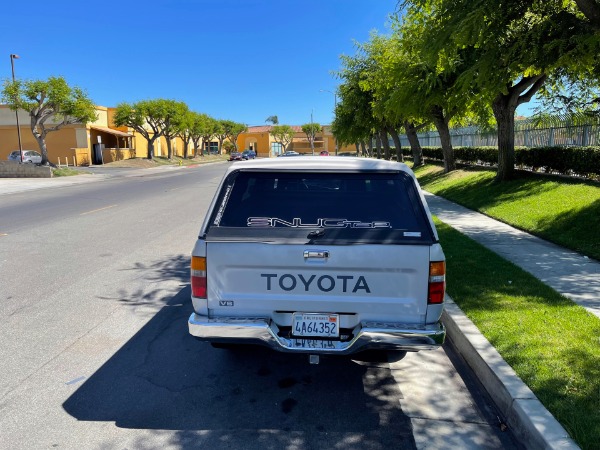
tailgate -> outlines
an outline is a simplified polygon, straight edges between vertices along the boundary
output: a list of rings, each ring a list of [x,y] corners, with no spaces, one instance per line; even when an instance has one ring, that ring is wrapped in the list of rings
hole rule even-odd
[[[412,323],[425,323],[429,269],[429,245],[293,245],[277,243],[243,242],[218,242],[212,241],[207,243],[208,306],[211,316],[272,317],[277,313],[304,312],[324,312],[357,315],[359,320]]]

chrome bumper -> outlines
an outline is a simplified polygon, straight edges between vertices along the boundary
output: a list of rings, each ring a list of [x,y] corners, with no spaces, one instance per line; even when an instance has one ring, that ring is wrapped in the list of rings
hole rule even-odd
[[[324,341],[313,339],[298,339],[279,336],[279,330],[276,324],[266,318],[243,318],[223,317],[212,319],[192,313],[188,321],[189,333],[201,340],[212,342],[225,343],[256,344],[268,347],[274,350],[285,352],[312,353],[346,355],[365,350],[402,350],[407,351],[430,350],[437,348],[445,341],[445,328],[441,322],[433,324],[420,326],[412,324],[385,323],[379,322],[363,322],[352,331],[352,339],[345,341]]]

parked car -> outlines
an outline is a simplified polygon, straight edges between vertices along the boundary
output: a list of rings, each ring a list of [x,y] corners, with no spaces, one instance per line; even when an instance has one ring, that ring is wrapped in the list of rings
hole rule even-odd
[[[242,158],[242,154],[238,152],[232,152],[230,155],[229,161],[240,161],[244,158]]]
[[[39,152],[31,150],[22,150],[23,156],[23,162],[26,163],[40,164],[42,161],[42,156]],[[21,162],[21,153],[18,149],[10,153],[7,160]]]
[[[329,152],[325,150],[324,150],[320,152],[319,156],[329,156]]]
[[[326,158],[308,156],[294,159],[258,159],[230,167],[223,179],[205,219],[192,252],[191,269],[191,294],[194,311],[188,321],[190,334],[219,348],[244,344],[259,344],[277,351],[312,355],[309,362],[317,363],[320,355],[357,355],[358,359],[374,355],[400,359],[406,352],[438,348],[444,342],[445,329],[440,320],[444,305],[445,283],[445,258],[432,217],[414,174],[405,164],[365,158]]]
[[[287,151],[283,153],[277,156],[281,157],[298,156],[300,156],[300,153],[293,151]]]
[[[242,151],[242,159],[247,160],[256,158],[256,153],[252,150],[247,150],[249,149]]]

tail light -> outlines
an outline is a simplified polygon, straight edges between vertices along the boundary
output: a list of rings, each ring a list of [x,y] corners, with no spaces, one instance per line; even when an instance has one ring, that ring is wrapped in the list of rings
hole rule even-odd
[[[439,304],[443,303],[445,291],[445,278],[446,270],[445,261],[440,261],[438,262],[431,262],[429,272],[428,297],[428,304]]]
[[[192,256],[191,265],[191,280],[192,296],[199,298],[207,298],[206,258],[204,257],[198,257]]]

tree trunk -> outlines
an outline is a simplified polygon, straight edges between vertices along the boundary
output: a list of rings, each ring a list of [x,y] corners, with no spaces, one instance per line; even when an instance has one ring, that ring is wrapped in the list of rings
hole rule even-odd
[[[373,145],[373,138],[371,135],[366,142],[368,157],[372,157],[374,156]]]
[[[363,157],[367,157],[368,155],[366,146],[365,141],[361,141],[360,143],[361,147],[361,156]]]
[[[497,181],[511,180],[514,176],[515,155],[514,150],[514,118],[516,109],[518,105],[514,96],[500,94],[493,100],[492,108],[497,122],[498,132],[498,168],[496,178]]]
[[[41,165],[48,165],[49,163],[47,151],[47,145],[46,147],[45,137],[39,134],[40,133],[35,133],[34,136],[38,144],[42,158]]]
[[[389,143],[389,138],[386,130],[382,129],[379,133],[382,144],[384,151],[384,157],[387,161],[391,159],[391,151]]]
[[[440,136],[442,150],[444,162],[444,173],[447,173],[456,169],[456,164],[455,162],[447,118],[445,116],[442,107],[436,105],[431,108],[431,115],[437,130]]]
[[[403,162],[404,161],[401,144],[399,136],[396,130],[392,127],[390,127],[388,131],[391,136],[395,146],[396,152],[396,159],[399,163],[401,161]]]
[[[189,140],[183,140],[183,155],[184,159],[186,159],[188,158]]]
[[[515,112],[518,106],[522,104],[530,101],[533,96],[544,84],[547,77],[544,73],[534,76],[523,76],[517,83],[508,85],[506,94],[498,94],[492,103],[492,107],[497,124],[498,130],[498,148],[499,152],[498,169],[496,177],[496,181],[511,180],[514,176],[514,165],[515,161],[514,144],[514,122]]]
[[[355,142],[356,154],[356,156],[359,156],[360,154],[360,150],[359,143],[357,142]]]
[[[377,159],[381,159],[381,141],[379,133],[375,133],[375,140],[377,156]]]
[[[172,145],[170,137],[166,136],[165,137],[167,147],[168,155],[168,159],[171,160],[173,155],[172,154]]]
[[[147,159],[152,160],[154,157],[154,144],[155,138],[150,138],[152,139],[148,139],[147,152]]]
[[[411,151],[413,156],[413,167],[417,167],[424,164],[422,149],[419,141],[414,123],[407,121],[404,122],[405,131],[409,141],[411,147]]]

